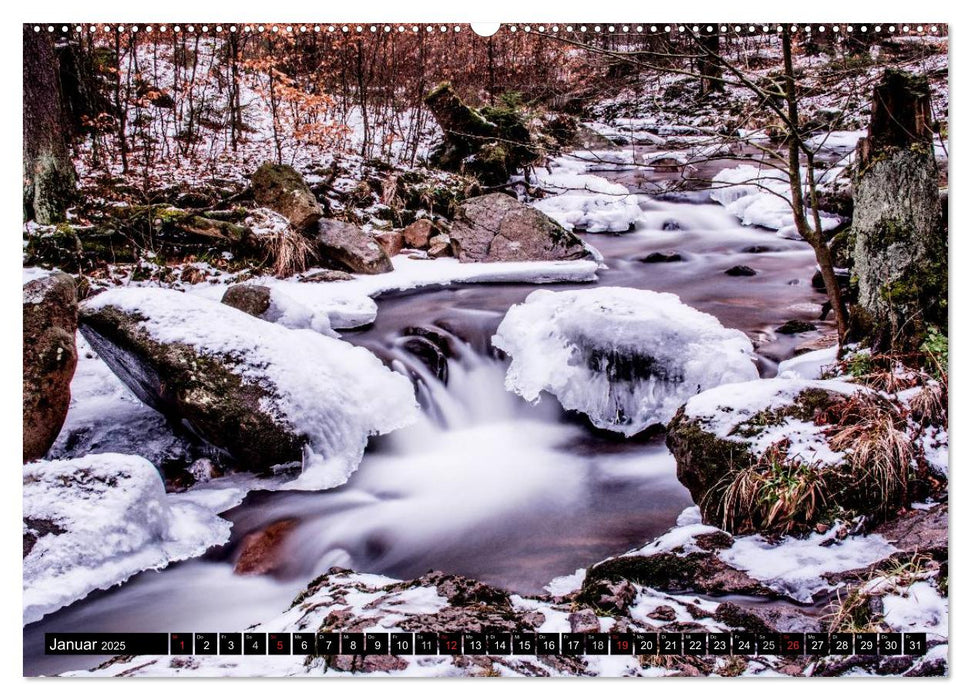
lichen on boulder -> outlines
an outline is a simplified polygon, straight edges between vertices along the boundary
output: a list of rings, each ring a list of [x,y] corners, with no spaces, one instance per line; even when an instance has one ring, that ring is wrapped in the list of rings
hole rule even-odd
[[[323,216],[323,210],[304,180],[291,166],[264,162],[255,172],[252,177],[253,196],[258,205],[270,208],[286,217],[297,231],[310,227]]]
[[[450,233],[454,253],[460,262],[495,262],[593,259],[593,255],[576,235],[566,230],[545,214],[505,194],[496,193],[468,199],[459,206]]]
[[[75,335],[77,328],[77,298],[73,277],[63,273],[55,273],[29,282],[23,288],[23,462],[43,457],[55,440],[63,425],[71,400],[70,384],[77,362]]]

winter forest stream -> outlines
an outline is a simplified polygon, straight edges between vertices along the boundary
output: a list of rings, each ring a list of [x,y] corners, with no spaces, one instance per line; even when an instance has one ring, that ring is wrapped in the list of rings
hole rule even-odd
[[[377,321],[366,329],[342,332],[342,337],[422,376],[419,397],[425,413],[421,423],[372,441],[362,464],[347,484],[325,492],[256,491],[223,516],[233,522],[232,541],[200,558],[138,575],[107,592],[97,592],[24,628],[25,674],[50,674],[96,664],[97,658],[39,656],[44,632],[91,631],[237,631],[284,610],[311,578],[333,566],[409,579],[432,569],[465,575],[524,594],[539,594],[552,579],[642,544],[670,528],[692,499],[675,477],[675,463],[660,436],[627,439],[593,430],[583,418],[566,414],[551,396],[532,406],[503,388],[505,365],[488,342],[506,311],[538,287],[524,284],[481,284],[422,289],[379,297]],[[792,356],[796,346],[829,330],[828,323],[817,323],[823,296],[810,285],[816,262],[807,243],[779,238],[772,231],[744,226],[702,190],[671,201],[639,196],[643,214],[635,231],[621,235],[582,234],[605,257],[595,285],[631,287],[676,293],[683,302],[748,335],[757,349],[761,376],[775,376],[777,362]],[[242,576],[232,571],[244,535],[286,518],[297,522],[283,546],[282,562],[271,574]],[[403,329],[430,328],[450,343],[446,385],[407,349]],[[819,332],[796,336],[776,334],[773,329],[792,319],[816,322]],[[614,170],[598,174],[632,188],[645,171]],[[651,252],[680,253],[677,262],[641,262]],[[725,271],[740,264],[757,270],[756,276],[728,276]],[[558,284],[553,289],[590,286]]]

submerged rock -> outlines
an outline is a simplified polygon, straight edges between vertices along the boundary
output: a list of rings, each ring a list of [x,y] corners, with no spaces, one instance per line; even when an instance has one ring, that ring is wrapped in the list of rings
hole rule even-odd
[[[292,167],[280,164],[264,163],[252,176],[253,197],[256,203],[280,213],[289,220],[292,226],[298,231],[310,227],[323,216],[323,210],[304,180]]]
[[[639,259],[641,262],[650,264],[682,262],[684,258],[681,254],[675,251],[664,252],[656,251]]]
[[[505,194],[496,193],[468,199],[459,206],[450,233],[453,249],[460,262],[495,262],[593,259],[592,255],[579,238],[536,209],[528,206]]]
[[[286,538],[298,523],[293,519],[285,519],[273,523],[261,530],[247,534],[243,539],[233,570],[237,575],[259,575],[271,573],[284,563],[282,548]]]
[[[309,330],[292,330],[253,317],[216,302],[169,290],[129,288],[110,290],[86,302],[81,313],[81,331],[110,368],[144,402],[175,421],[185,424],[199,437],[233,457],[241,469],[260,471],[275,465],[303,460],[304,472],[298,483],[321,488],[343,483],[359,462],[369,435],[387,432],[409,423],[418,413],[410,381],[386,368],[366,350]]]
[[[43,457],[54,442],[64,423],[71,399],[70,385],[78,359],[75,338],[77,327],[77,303],[75,283],[72,277],[63,273],[55,273],[30,282],[23,287],[23,462]]]
[[[800,320],[790,320],[775,329],[775,332],[781,334],[794,335],[806,332],[816,331],[816,327],[814,323]]]
[[[624,288],[602,288],[554,293],[543,289],[532,293],[524,303],[510,308],[498,329],[492,343],[513,357],[506,378],[506,388],[533,402],[545,391],[554,395],[565,409],[584,412],[595,426],[630,436],[658,424],[665,424],[690,396],[720,384],[757,378],[750,340],[740,331],[724,328],[715,318],[681,303],[676,295]]]
[[[753,268],[743,265],[736,265],[725,271],[725,275],[736,277],[745,277],[754,276],[758,273]]]
[[[321,219],[318,223],[317,248],[322,258],[352,273],[375,274],[393,271],[393,265],[388,255],[377,241],[357,226],[345,222],[329,219]]]

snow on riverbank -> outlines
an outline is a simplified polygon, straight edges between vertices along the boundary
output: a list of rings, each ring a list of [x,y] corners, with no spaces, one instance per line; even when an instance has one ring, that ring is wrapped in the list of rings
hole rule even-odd
[[[595,281],[601,264],[590,260],[484,263],[461,263],[452,257],[429,260],[410,259],[406,254],[393,257],[394,271],[373,275],[355,275],[354,279],[328,282],[301,282],[300,277],[309,277],[320,270],[312,269],[300,276],[282,279],[267,276],[252,279],[247,283],[265,285],[273,290],[273,297],[283,310],[293,312],[286,317],[294,327],[348,329],[373,323],[377,315],[377,306],[373,299],[383,294],[429,287],[479,283],[516,283],[539,284]],[[188,289],[190,293],[218,300],[225,291],[225,285],[198,284]],[[296,322],[300,315],[298,307],[303,307],[303,323]]]
[[[783,171],[771,168],[760,168],[750,164],[720,170],[712,179],[711,199],[723,205],[746,226],[758,226],[774,230],[779,237],[799,240],[800,236],[796,230],[791,207],[791,192],[788,177]],[[832,230],[840,224],[840,218],[820,212],[820,218],[823,231]]]
[[[513,357],[506,378],[506,388],[534,403],[544,391],[553,394],[567,410],[576,410],[586,414],[596,426],[631,436],[654,424],[666,423],[690,395],[721,384],[758,378],[758,373],[752,359],[752,344],[742,332],[723,327],[714,317],[681,303],[674,294],[619,288],[603,288],[555,293],[543,289],[531,294],[524,303],[510,308],[493,338],[493,344]]]
[[[199,505],[167,496],[161,478],[153,465],[139,456],[104,453],[69,460],[32,462],[23,467],[23,513],[25,542],[32,543],[23,561],[23,620],[26,625],[97,590],[121,583],[140,571],[162,568],[174,561],[200,556],[207,548],[228,541],[232,525]]]
[[[809,603],[817,593],[835,588],[822,579],[824,574],[841,572],[863,567],[881,560],[898,551],[880,535],[852,536],[839,540],[836,535],[842,524],[836,524],[826,533],[813,533],[804,538],[785,537],[777,541],[770,541],[759,535],[738,537],[730,548],[719,554],[723,560],[766,584],[771,588],[800,602]]]

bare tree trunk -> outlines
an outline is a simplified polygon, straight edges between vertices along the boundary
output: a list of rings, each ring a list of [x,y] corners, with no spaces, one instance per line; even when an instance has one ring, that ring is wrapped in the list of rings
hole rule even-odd
[[[65,122],[57,65],[52,39],[46,32],[36,32],[25,24],[23,49],[23,203],[25,220],[34,220],[42,224],[51,224],[64,220],[67,207],[74,200],[76,179],[67,138],[69,131]]]
[[[712,32],[702,31],[697,39],[704,50],[698,61],[698,68],[700,76],[700,93],[702,97],[714,92],[723,92],[724,88],[721,79],[722,70],[718,59],[719,53],[719,39],[718,28],[714,27]]]
[[[121,32],[114,32],[114,45],[116,64],[114,91],[115,107],[118,117],[117,137],[121,156],[123,173],[128,173],[128,145],[126,132],[127,128],[127,101],[122,99],[121,92],[122,59],[121,54]]]
[[[240,111],[239,70],[238,66],[239,52],[238,41],[236,33],[231,33],[229,38],[230,60],[230,86],[229,103],[231,148],[236,153],[238,146],[238,129],[240,125]]]
[[[811,183],[811,198],[813,199],[814,225],[810,225],[806,215],[806,208],[803,194],[802,171],[800,160],[800,143],[798,133],[798,105],[796,93],[791,48],[791,37],[789,32],[783,32],[781,37],[783,50],[786,111],[787,119],[788,174],[791,193],[791,206],[797,231],[812,246],[824,283],[829,301],[837,323],[838,339],[841,347],[848,329],[848,314],[836,276],[831,253],[822,231],[815,201],[815,185]]]

